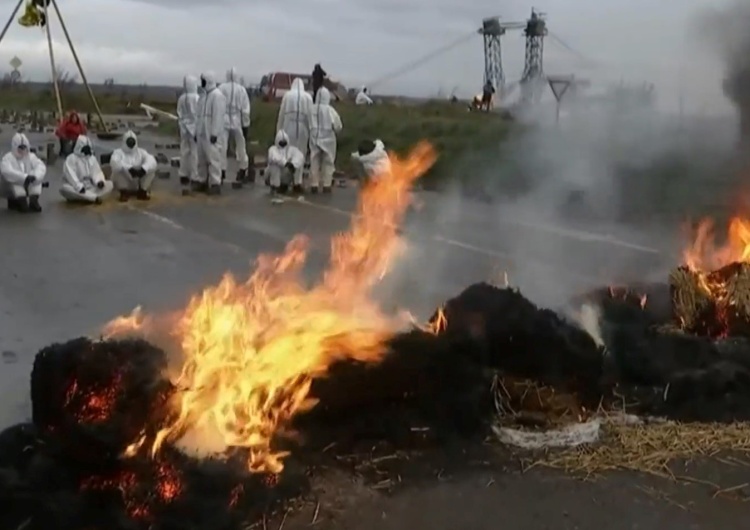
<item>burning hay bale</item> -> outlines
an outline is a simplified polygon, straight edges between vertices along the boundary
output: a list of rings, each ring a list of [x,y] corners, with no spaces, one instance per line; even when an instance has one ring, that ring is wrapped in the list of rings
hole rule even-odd
[[[40,436],[51,443],[60,443],[60,448],[68,457],[98,463],[119,458],[131,444],[143,437],[153,437],[163,424],[167,401],[174,390],[165,377],[167,362],[165,352],[141,340],[95,342],[85,338],[80,338],[61,344],[54,344],[40,351],[36,356],[31,376],[32,418]]]
[[[750,264],[735,262],[709,273],[705,273],[683,266],[671,272],[669,280],[675,318],[686,332],[713,337],[730,336],[739,336],[750,337]]]

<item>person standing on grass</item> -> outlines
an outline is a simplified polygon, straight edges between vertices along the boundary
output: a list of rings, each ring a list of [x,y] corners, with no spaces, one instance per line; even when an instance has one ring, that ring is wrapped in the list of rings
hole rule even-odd
[[[318,92],[324,85],[327,74],[322,68],[319,63],[315,65],[311,76],[312,80],[313,101],[317,101],[317,96]]]
[[[60,144],[60,156],[65,157],[73,152],[73,146],[79,136],[87,134],[87,128],[76,111],[70,111],[57,128],[55,135],[59,138]]]

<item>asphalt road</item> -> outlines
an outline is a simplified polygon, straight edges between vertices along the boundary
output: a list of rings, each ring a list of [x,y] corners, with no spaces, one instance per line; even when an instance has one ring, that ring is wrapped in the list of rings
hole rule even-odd
[[[324,267],[330,235],[347,227],[357,190],[337,189],[335,195],[271,206],[263,187],[227,192],[220,198],[182,198],[175,178],[157,183],[153,202],[120,204],[112,201],[98,207],[72,207],[63,203],[57,192],[60,163],[48,173],[51,185],[43,199],[44,214],[36,216],[0,211],[0,240],[3,244],[0,265],[0,369],[0,427],[29,417],[28,376],[35,351],[48,344],[97,331],[101,324],[140,305],[155,311],[181,306],[199,288],[217,281],[226,270],[246,275],[259,252],[279,251],[294,234],[304,233],[312,238],[311,277]],[[410,212],[405,231],[410,248],[378,292],[385,305],[409,309],[422,316],[472,282],[507,276],[538,302],[561,304],[569,294],[628,275],[641,278],[665,271],[673,261],[671,239],[656,233],[632,234],[620,227],[562,227],[559,223],[538,221],[529,209],[468,204],[423,193],[421,209]],[[750,513],[745,504],[713,499],[704,489],[659,483],[669,493],[662,497],[645,491],[654,484],[636,477],[618,476],[591,483],[556,474],[485,470],[448,479],[427,481],[392,496],[382,496],[348,478],[329,477],[322,488],[323,500],[332,506],[320,523],[321,528],[393,529],[430,527],[436,529],[511,527],[515,529],[567,528],[592,529],[736,529]],[[310,514],[303,513],[289,519],[286,528],[308,527]]]

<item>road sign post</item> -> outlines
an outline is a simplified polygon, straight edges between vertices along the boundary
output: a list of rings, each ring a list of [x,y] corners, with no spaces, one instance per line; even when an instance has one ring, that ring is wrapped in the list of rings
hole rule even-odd
[[[548,76],[547,79],[551,90],[556,100],[556,124],[559,125],[560,119],[560,114],[561,102],[574,80],[574,76]]]

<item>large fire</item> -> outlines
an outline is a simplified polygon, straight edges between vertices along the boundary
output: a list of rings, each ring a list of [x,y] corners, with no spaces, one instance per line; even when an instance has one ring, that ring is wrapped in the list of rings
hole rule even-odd
[[[693,242],[682,252],[685,265],[693,271],[714,271],[733,263],[745,263],[750,262],[750,221],[739,217],[733,217],[729,224],[725,244],[717,244],[713,222],[707,219],[700,222],[695,231]]]
[[[428,143],[419,144],[404,160],[392,155],[392,170],[362,189],[358,206],[349,230],[332,238],[330,264],[319,282],[308,288],[302,274],[309,248],[306,236],[295,237],[280,256],[259,256],[256,269],[244,283],[227,273],[220,283],[193,297],[185,309],[166,320],[135,312],[127,317],[119,317],[108,324],[104,331],[107,337],[137,331],[153,335],[165,332],[164,325],[179,344],[183,356],[180,374],[174,382],[180,392],[172,404],[175,416],[154,440],[134,440],[130,453],[146,447],[156,453],[165,441],[175,442],[190,432],[210,433],[220,440],[224,452],[239,449],[247,451],[247,464],[250,471],[277,473],[282,470],[285,453],[272,448],[273,437],[284,434],[292,417],[316,404],[307,397],[313,380],[325,376],[329,367],[338,360],[347,359],[376,363],[387,353],[386,340],[404,324],[401,318],[384,314],[372,300],[371,289],[383,277],[402,245],[397,231],[409,204],[413,183],[433,165],[437,155]]]

